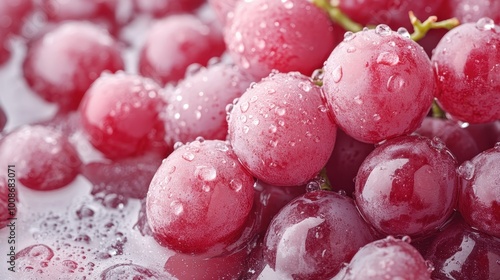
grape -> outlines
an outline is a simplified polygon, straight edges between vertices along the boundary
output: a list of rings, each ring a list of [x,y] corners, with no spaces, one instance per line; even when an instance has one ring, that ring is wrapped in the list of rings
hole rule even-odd
[[[11,165],[15,165],[16,171],[16,179],[25,186],[32,189],[46,191],[60,188],[69,184],[76,176],[79,172],[81,162],[75,149],[65,135],[56,130],[47,127],[35,125],[27,125],[18,128],[3,138],[0,144],[0,161],[4,166]]]
[[[474,139],[467,130],[463,129],[459,124],[451,120],[447,120],[429,117],[428,117],[423,120],[421,127],[414,132],[420,135],[425,136],[431,139],[437,137],[444,142],[447,147],[456,158],[459,164],[472,158],[480,152]]]
[[[234,11],[237,5],[241,2],[244,2],[241,0],[208,0],[208,2],[214,11],[218,19],[222,24],[226,23],[228,17],[233,18],[234,16]]]
[[[486,233],[500,238],[500,177],[498,173],[500,169],[500,141],[496,147],[486,150],[469,161],[464,162],[458,169],[461,181],[461,190],[459,200],[459,211],[467,222],[472,226]]]
[[[257,178],[266,183],[277,186],[296,186],[304,184],[315,176],[325,164],[333,149],[336,132],[336,126],[330,119],[326,108],[323,104],[319,87],[315,85],[306,77],[296,72],[286,73],[274,73],[249,88],[241,97],[236,105],[230,111],[228,124],[229,128],[229,138],[235,153],[244,166]]]
[[[459,215],[452,223],[442,230],[434,240],[427,253],[426,257],[433,265],[435,269],[432,274],[432,279],[444,280],[453,279],[459,280],[474,279],[500,279],[500,266],[499,262],[500,256],[500,239],[494,237],[474,230],[465,223]]]
[[[82,125],[92,145],[109,158],[123,158],[128,156],[139,155],[146,151],[159,150],[163,152],[167,149],[164,140],[165,134],[163,124],[158,114],[165,109],[166,103],[160,95],[160,87],[154,81],[138,76],[120,72],[113,75],[103,75],[97,79],[86,93],[79,110],[81,115]]]
[[[242,1],[236,8],[233,21],[227,23],[226,31],[224,36],[228,50],[236,63],[253,75],[257,79],[265,77],[274,69],[282,72],[297,71],[309,76],[315,69],[320,68],[323,62],[336,44],[332,24],[325,13],[313,4],[303,0],[288,0],[278,1],[256,0],[254,1]]]
[[[354,180],[359,168],[363,161],[374,148],[374,144],[369,144],[357,141],[340,130],[337,130],[337,135],[334,149],[325,167],[327,174],[332,186],[333,190],[338,191],[343,190],[347,195],[352,196],[354,192]]]
[[[453,29],[444,36],[436,48],[432,57],[433,64],[438,83],[438,92],[436,96],[443,109],[457,119],[471,123],[485,123],[500,119],[500,75],[500,49],[496,46],[500,45],[500,27],[489,18],[482,18],[476,23],[465,23]]]
[[[194,141],[197,137],[202,137],[205,139],[216,139],[225,140],[227,136],[227,124],[225,107],[235,99],[241,96],[252,80],[236,66],[222,63],[217,63],[206,68],[202,67],[195,73],[189,75],[177,85],[172,94],[168,96],[168,104],[164,118],[166,129],[166,135],[169,143]]]
[[[31,13],[33,9],[33,5],[31,0],[2,0],[0,3],[0,17],[2,20],[0,24],[0,38],[10,33],[17,33],[19,32],[26,17]]]
[[[355,192],[355,199],[358,207],[364,218],[374,227],[382,233],[389,235],[419,237],[426,236],[440,228],[451,215],[456,204],[458,191],[456,169],[456,161],[442,142],[418,136],[404,136],[388,140],[376,148],[363,162],[356,177]]]
[[[92,83],[103,71],[108,70],[114,72],[124,67],[119,48],[114,39],[105,31],[92,24],[83,22],[64,22],[35,41],[30,45],[23,64],[24,75],[27,83],[34,91],[47,101],[57,103],[63,111],[73,110],[78,107],[82,97]]]
[[[372,242],[362,247],[354,256],[349,264],[346,268],[346,274],[342,279],[346,280],[365,279],[377,280],[390,279],[404,279],[423,280],[430,279],[430,275],[433,267],[425,261],[418,251],[410,244],[402,240],[390,236],[386,238]]]
[[[155,280],[166,279],[157,272],[139,265],[133,264],[126,264],[117,264],[110,267],[106,269],[101,273],[100,278],[102,280],[135,280],[139,279],[144,280],[150,279]]]
[[[495,122],[480,124],[466,124],[466,129],[474,139],[480,151],[483,151],[494,147],[495,143],[500,142],[500,121],[495,121]]]
[[[288,204],[275,216],[268,229],[264,242],[264,258],[271,268],[285,278],[304,279],[326,279],[335,275],[340,270],[342,262],[348,262],[358,249],[374,239],[371,230],[359,215],[352,199],[329,191],[312,191],[293,200]]]
[[[54,257],[54,253],[53,249],[46,245],[42,244],[37,244],[25,248],[19,251],[16,255],[16,263],[17,269],[21,272],[28,272],[33,271],[39,274],[42,268],[47,267]]]
[[[46,15],[50,21],[81,20],[97,19],[98,18],[105,19],[111,22],[114,20],[114,10],[115,10],[119,0],[96,0],[92,1],[80,0],[38,0],[40,8]]]
[[[225,48],[221,34],[206,24],[196,17],[192,15],[184,14],[186,15],[174,15],[158,20],[148,31],[146,41],[140,52],[139,59],[139,72],[144,76],[152,78],[161,84],[165,84],[169,82],[176,82],[184,77],[185,72],[189,65],[196,63],[204,65],[213,57],[221,55]]]
[[[241,234],[252,207],[254,193],[253,188],[254,180],[239,163],[230,146],[224,142],[216,140],[195,141],[178,148],[165,159],[153,178],[147,196],[147,217],[155,238],[159,243],[177,252],[213,256],[222,254],[227,246],[236,240]]]
[[[197,8],[205,2],[204,0],[133,0],[133,4],[135,9],[140,12],[149,14],[155,17],[162,17],[169,14],[175,13],[179,13],[188,12]]]
[[[442,7],[442,11],[447,13],[447,18],[456,17],[462,23],[475,22],[484,17],[492,18],[496,22],[500,22],[500,2],[495,0],[444,0],[444,3],[448,5]]]
[[[337,123],[348,135],[361,142],[376,143],[386,139],[410,133],[417,129],[429,110],[436,87],[435,79],[429,59],[421,47],[410,39],[390,30],[387,25],[380,25],[374,30],[366,30],[355,33],[346,33],[345,40],[335,48],[326,62],[324,69],[324,76],[323,80],[326,99],[335,117]]]

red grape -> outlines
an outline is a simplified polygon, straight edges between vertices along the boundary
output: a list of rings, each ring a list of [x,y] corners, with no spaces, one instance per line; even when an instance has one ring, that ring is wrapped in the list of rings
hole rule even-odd
[[[500,239],[494,237],[471,229],[459,216],[441,232],[437,236],[430,247],[426,257],[433,265],[435,269],[432,274],[432,279],[444,280],[453,279],[459,280],[480,279],[500,279]]]
[[[415,131],[418,134],[430,138],[438,137],[444,142],[447,147],[456,158],[459,164],[472,158],[480,152],[474,139],[467,130],[463,128],[457,123],[451,120],[447,120],[436,118],[428,117],[423,120],[421,127]]]
[[[226,105],[230,103],[236,98],[241,96],[252,80],[243,72],[238,67],[221,63],[211,65],[207,68],[202,67],[195,73],[189,75],[177,85],[173,93],[168,96],[168,104],[164,118],[166,126],[166,134],[169,139],[169,143],[194,141],[196,137],[202,137],[205,139],[216,139],[225,140],[227,136]]]
[[[266,261],[272,269],[285,278],[304,279],[326,279],[335,275],[340,269],[343,262],[348,262],[358,249],[374,239],[369,227],[360,216],[352,199],[330,191],[312,191],[293,200],[288,204],[276,215],[268,229],[264,242],[265,246],[263,254]]]
[[[176,13],[188,12],[197,8],[205,2],[205,0],[133,0],[133,4],[135,9],[140,12],[149,14],[155,17],[162,17],[169,14]]]
[[[0,37],[4,37],[1,35],[5,35],[11,33],[18,33],[23,25],[25,18],[31,13],[33,9],[33,5],[31,0],[2,0],[0,3]]]
[[[77,108],[84,94],[93,82],[103,71],[108,70],[114,72],[124,67],[119,48],[114,39],[105,31],[92,24],[83,22],[66,22],[45,34],[30,45],[23,65],[24,75],[27,82],[34,91],[49,102],[55,102],[64,110],[73,110]]]
[[[256,0],[254,1],[242,1],[236,8],[233,21],[227,23],[225,39],[229,52],[237,64],[259,79],[266,76],[274,69],[281,72],[298,71],[309,76],[316,69],[320,67],[336,44],[331,21],[323,11],[307,1],[301,0],[288,0],[278,1]]]
[[[0,143],[0,162],[5,166],[11,164],[15,165],[16,171],[16,179],[25,186],[33,189],[45,191],[60,188],[65,186],[73,180],[79,172],[81,162],[75,149],[65,135],[51,128],[35,125],[31,126],[27,125],[19,128],[15,130],[2,139]]]
[[[458,192],[456,168],[456,161],[442,142],[418,136],[404,136],[388,140],[376,148],[363,162],[356,177],[355,194],[356,203],[363,216],[379,231],[389,235],[419,237],[424,236],[436,231],[445,223],[452,213],[456,203]]]
[[[496,22],[500,22],[500,2],[496,0],[444,0],[445,6],[442,7],[442,11],[447,13],[447,18],[455,17],[462,23],[475,22],[484,17],[492,18]]]
[[[417,250],[411,245],[403,240],[397,239],[391,236],[369,243],[361,248],[354,256],[349,264],[346,268],[346,275],[341,279],[348,280],[357,280],[368,279],[372,280],[401,279],[424,280],[430,279],[430,275],[433,268],[431,264],[426,262]]]
[[[215,13],[219,21],[224,24],[226,23],[228,17],[233,18],[234,16],[234,11],[237,5],[241,2],[244,2],[241,0],[208,0],[208,2],[211,6]]]
[[[500,28],[490,19],[484,18],[475,23],[465,23],[453,29],[443,37],[433,53],[432,60],[439,88],[436,98],[443,109],[457,119],[471,123],[485,123],[500,119],[500,75]]]
[[[120,72],[113,75],[103,75],[94,82],[85,95],[80,108],[83,129],[87,134],[92,145],[105,154],[108,158],[123,158],[129,156],[142,154],[146,151],[158,149],[164,153],[167,149],[164,139],[165,135],[163,123],[159,116],[160,112],[165,109],[166,103],[160,95],[160,87],[154,81],[138,76]]]
[[[244,169],[238,161],[231,148],[227,143],[217,140],[195,141],[178,148],[165,159],[153,178],[147,196],[147,217],[155,238],[161,244],[177,252],[203,254],[209,256],[219,255],[225,251],[225,247],[229,245],[237,239],[241,233],[252,208],[254,193],[253,186],[254,180]]]
[[[104,270],[100,275],[100,279],[105,280],[148,280],[146,279],[158,280],[165,279],[166,276],[160,275],[160,273],[150,269],[142,266],[130,263],[126,263],[124,264],[117,264],[110,267]]]
[[[412,40],[393,31],[387,25],[380,25],[374,30],[366,30],[355,33],[346,33],[345,40],[335,48],[326,62],[323,79],[325,96],[339,126],[350,136],[360,141],[370,143],[376,143],[386,139],[410,133],[417,129],[431,106],[436,85],[429,58],[420,46]]]
[[[458,168],[458,172],[461,178],[461,190],[459,200],[459,211],[467,222],[472,226],[486,233],[500,238],[500,177],[498,172],[500,169],[500,143],[495,147],[483,152],[475,157],[470,161],[466,161]]]
[[[39,2],[41,10],[46,14],[48,19],[52,21],[79,20],[85,20],[101,18],[109,20],[110,22],[114,20],[114,12],[119,0],[95,0],[91,1],[85,0],[34,0]]]
[[[184,14],[186,15],[173,15],[157,21],[149,30],[147,36],[146,41],[139,56],[139,72],[143,75],[152,78],[161,84],[165,84],[169,82],[175,82],[183,78],[187,68],[193,63],[198,63],[204,65],[213,57],[221,55],[225,48],[221,33],[203,22],[193,15]]]
[[[297,186],[305,183],[316,175],[326,163],[332,151],[335,142],[336,126],[329,117],[321,98],[320,88],[312,83],[310,79],[297,72],[292,72],[287,74],[279,73],[273,74],[250,87],[241,97],[236,105],[230,111],[228,124],[229,128],[229,138],[235,152],[241,162],[255,177],[269,184],[279,186]]]

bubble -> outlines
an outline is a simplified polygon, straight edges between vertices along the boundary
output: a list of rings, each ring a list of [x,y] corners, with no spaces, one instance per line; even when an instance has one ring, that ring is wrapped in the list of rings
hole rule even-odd
[[[381,36],[386,36],[390,35],[392,30],[391,29],[388,25],[382,24],[378,24],[375,29],[375,33]]]
[[[332,74],[332,78],[335,83],[339,83],[343,76],[343,71],[341,66],[340,65],[333,69]]]
[[[241,57],[241,64],[244,69],[248,69],[250,68],[250,64],[248,60],[244,57]]]
[[[201,112],[197,110],[195,112],[195,118],[198,120],[202,119],[201,118]]]
[[[396,53],[392,52],[381,52],[377,58],[377,63],[386,65],[391,66],[393,66],[399,63],[400,60],[398,55]]]
[[[285,124],[284,120],[280,120],[282,119],[278,120],[278,125],[283,127]]]
[[[350,41],[356,37],[356,34],[350,31],[348,31],[344,33],[344,37],[343,41],[346,42]]]
[[[194,160],[195,156],[193,153],[187,152],[183,154],[182,157],[184,159],[187,161],[192,162],[190,161]]]
[[[471,180],[473,178],[475,170],[475,168],[474,164],[470,161],[465,161],[459,166],[457,171],[460,176],[467,180]]]
[[[411,36],[407,29],[403,27],[399,27],[401,28],[398,28],[397,33],[401,36],[405,38],[410,39],[411,37]]]
[[[205,141],[204,137],[200,136],[199,136],[195,138],[195,141],[202,143],[206,142]]]
[[[243,184],[242,183],[239,179],[232,179],[229,184],[229,187],[233,190],[237,192],[239,192],[242,188]]]
[[[489,30],[491,30],[495,28],[495,24],[493,20],[492,19],[487,17],[483,17],[476,22],[476,28],[482,31]]]

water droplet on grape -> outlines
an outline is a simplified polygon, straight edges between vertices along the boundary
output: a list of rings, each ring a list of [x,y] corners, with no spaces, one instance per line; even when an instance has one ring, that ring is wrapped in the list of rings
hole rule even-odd
[[[410,236],[405,235],[405,236],[402,237],[402,241],[407,243],[411,243],[411,241],[412,241]]]
[[[238,192],[242,189],[242,185],[243,185],[241,181],[238,179],[232,179],[229,184],[230,188],[235,191]]]
[[[354,97],[355,104],[356,103],[360,105],[364,103],[363,102],[360,97],[361,96],[358,96]]]
[[[195,142],[196,141],[200,143],[204,143],[205,141],[204,137],[200,136],[199,136],[195,138]]]
[[[241,115],[240,117],[240,121],[244,123],[248,122],[247,121],[247,119],[246,115]]]
[[[269,132],[271,133],[275,133],[277,131],[277,127],[273,124],[272,123],[269,127]]]
[[[333,69],[332,74],[332,78],[335,83],[338,83],[342,79],[343,73],[342,67],[340,65]]]
[[[197,110],[195,112],[195,118],[198,120],[202,119],[201,118],[201,112]]]
[[[476,28],[482,31],[489,30],[491,30],[495,28],[495,24],[493,20],[492,19],[487,17],[483,17],[476,22]]]
[[[211,191],[211,187],[209,185],[203,184],[202,186],[202,190],[205,192],[210,192]]]
[[[244,57],[241,57],[241,65],[244,69],[248,69],[250,68],[250,64],[248,60]]]
[[[281,116],[285,115],[286,111],[286,109],[281,107],[276,107],[276,109],[275,109],[277,114],[280,116]]]
[[[270,89],[266,92],[269,92],[267,93],[271,95],[277,92],[275,91],[277,90],[272,89]]]
[[[226,105],[225,109],[227,114],[230,114],[232,111],[234,107],[234,106],[233,104],[229,104],[227,105]]]
[[[391,66],[393,66],[399,63],[400,60],[398,55],[396,53],[392,52],[381,52],[377,58],[377,63],[386,65]]]
[[[445,148],[446,147],[445,143],[438,137],[436,136],[432,138],[431,143],[432,147],[433,147],[438,150],[441,150]]]
[[[354,53],[357,49],[355,47],[351,46],[349,47],[348,47],[346,51],[348,52],[346,53]]]
[[[192,63],[194,64],[189,65],[186,70],[185,75],[186,77],[192,76],[200,71],[203,67],[202,65],[197,63]]]
[[[323,69],[317,69],[312,73],[311,77],[314,83],[322,82],[324,76],[324,72]]]
[[[403,78],[397,74],[390,76],[387,82],[387,86],[386,84],[387,89],[391,92],[395,92],[400,90],[405,84],[405,82]]]
[[[379,121],[381,118],[382,117],[378,114],[374,114],[373,116],[373,120],[375,121]]]
[[[243,128],[243,131],[246,135],[249,131],[249,127],[245,125]]]
[[[428,272],[432,272],[436,269],[435,268],[432,262],[428,260],[426,260],[425,263]]]
[[[412,37],[411,36],[407,29],[403,27],[399,27],[401,28],[398,28],[397,33],[403,37],[408,39]]]
[[[271,140],[270,139],[269,144],[271,147],[276,147],[278,142],[275,140]]]
[[[464,161],[458,168],[458,174],[462,177],[467,180],[471,180],[473,178],[475,170],[475,168],[474,164],[470,161]]]
[[[294,6],[293,2],[286,0],[281,0],[281,1],[286,9],[292,9]]]
[[[278,120],[278,125],[282,126],[282,128],[285,124],[284,120],[280,120],[282,119]]]
[[[260,122],[258,119],[254,119],[252,122],[253,125],[257,126]]]
[[[347,192],[344,190],[342,189],[338,191],[338,195],[339,194],[343,196],[347,197]]]
[[[240,108],[242,112],[244,112],[248,111],[250,104],[247,102],[243,102],[240,104]]]
[[[176,170],[176,166],[172,165],[172,167],[171,165],[167,171],[168,174],[173,174]]]
[[[499,150],[500,150],[500,142],[496,142],[494,146],[494,149]]]
[[[356,37],[356,34],[350,31],[348,31],[344,33],[344,37],[343,41],[346,42],[350,41]]]
[[[174,214],[178,216],[183,213],[183,209],[184,211],[182,203],[178,201],[173,201],[170,203],[170,207],[172,208]]]
[[[190,161],[194,160],[195,156],[193,153],[187,152],[182,155],[183,160],[184,158],[185,160],[190,162]]]
[[[304,92],[308,92],[312,89],[312,85],[309,83],[305,82],[301,82],[298,84],[299,88],[301,88]]]
[[[378,24],[375,29],[375,33],[381,36],[385,36],[390,35],[392,30],[391,29],[388,25],[382,24]]]

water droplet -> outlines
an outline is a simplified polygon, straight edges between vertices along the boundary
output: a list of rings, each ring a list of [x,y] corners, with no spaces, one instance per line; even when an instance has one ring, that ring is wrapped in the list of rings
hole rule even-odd
[[[325,105],[319,105],[318,108],[319,111],[323,113],[325,113],[329,110],[328,109]]]
[[[314,142],[317,143],[319,143],[320,142],[320,138],[317,136],[314,137]]]
[[[180,119],[180,113],[175,113],[174,115],[174,119],[176,119],[176,120]]]
[[[348,52],[346,53],[354,53],[357,49],[355,47],[351,46],[349,47],[348,47],[346,51]]]
[[[496,142],[494,146],[494,150],[495,149],[500,151],[500,142]]]
[[[202,190],[205,192],[210,192],[211,191],[211,187],[209,185],[203,184],[202,186]]]
[[[250,103],[255,103],[258,99],[259,98],[255,95],[250,98]]]
[[[295,6],[294,5],[292,1],[285,0],[281,0],[281,1],[286,9],[291,9]]]
[[[198,120],[202,119],[201,118],[201,112],[197,110],[195,112],[195,118]]]
[[[271,140],[270,139],[269,144],[271,147],[276,147],[278,142],[275,140]]]
[[[208,166],[197,166],[194,173],[197,178],[203,181],[212,181],[216,179],[217,173],[215,169],[215,168]]]
[[[273,124],[272,123],[269,127],[269,132],[271,133],[275,133],[277,131],[277,127]]]
[[[241,58],[241,65],[244,69],[248,69],[250,68],[250,64],[248,60],[243,56]]]
[[[257,47],[260,49],[264,49],[266,45],[266,42],[263,40],[259,40],[257,44]]]
[[[289,142],[290,146],[294,147],[296,144],[296,142],[292,141]]]
[[[343,73],[342,67],[340,65],[333,69],[332,74],[332,78],[335,83],[338,83],[342,79]]]
[[[278,115],[281,116],[285,115],[286,111],[286,109],[281,107],[276,107],[276,109],[275,110]]]
[[[338,194],[343,196],[347,197],[347,192],[344,190],[342,189],[338,191]]]
[[[398,28],[397,33],[401,36],[405,38],[410,39],[411,37],[411,36],[407,29],[403,27],[399,27],[401,28]]]
[[[230,114],[234,108],[234,105],[232,104],[227,104],[225,108],[227,114]]]
[[[195,142],[196,141],[200,143],[204,143],[205,141],[204,137],[200,136],[199,136],[195,138]]]
[[[176,168],[177,167],[173,165],[169,167],[167,171],[168,174],[173,174],[175,172]]]
[[[277,92],[275,91],[277,90],[272,89],[270,89],[266,92],[269,92],[267,93],[271,95]]]
[[[397,74],[390,76],[387,82],[387,86],[386,84],[387,89],[391,92],[395,92],[400,90],[405,84],[405,82],[403,78]]]
[[[187,76],[191,76],[199,72],[203,67],[202,65],[197,63],[192,63],[194,64],[189,65],[186,70],[185,75]]]
[[[249,131],[249,127],[245,125],[243,128],[243,131],[246,135]]]
[[[247,102],[243,102],[240,104],[240,108],[242,112],[244,112],[248,111],[250,104]]]
[[[260,122],[258,119],[254,119],[252,122],[253,125],[257,126]]]
[[[492,19],[487,17],[483,17],[476,22],[476,28],[482,31],[489,30],[491,30],[495,28],[495,24],[493,20]]]
[[[343,41],[346,42],[350,41],[356,37],[356,34],[350,31],[348,31],[344,33],[344,37]]]
[[[382,117],[378,114],[374,114],[373,117],[374,121],[379,121],[381,118]]]
[[[441,150],[445,148],[446,146],[444,142],[438,137],[436,136],[431,139],[431,143],[432,147],[436,148],[437,150]]]
[[[401,240],[404,242],[409,243],[413,242],[412,241],[411,237],[406,235],[404,236],[403,236]]]
[[[237,192],[239,192],[242,188],[243,184],[242,183],[239,179],[232,179],[229,184],[229,187],[233,190]]]
[[[317,69],[312,73],[311,77],[314,83],[322,82],[324,75],[324,70],[322,69]]]
[[[248,122],[247,121],[247,119],[246,115],[241,115],[240,117],[240,121],[244,123]]]
[[[475,168],[474,164],[470,161],[465,161],[459,166],[457,171],[460,176],[467,180],[471,180],[473,178],[475,170]]]
[[[355,98],[354,96],[354,101],[355,103],[360,105],[364,103],[363,102],[360,97],[361,96],[356,96]]]
[[[425,259],[425,264],[427,268],[428,273],[429,272],[433,272],[435,269],[434,265],[433,265],[432,261],[426,260]]]
[[[278,125],[279,125],[283,127],[285,124],[284,120],[278,120]]]
[[[378,24],[375,29],[375,33],[381,36],[385,36],[390,35],[392,31],[390,27],[388,25],[382,24]]]
[[[233,105],[237,105],[238,101],[239,103],[239,98],[234,98],[236,99],[233,99],[232,103]]]
[[[386,65],[391,66],[393,66],[399,63],[399,57],[396,53],[392,52],[381,52],[377,58],[377,63]]]
[[[305,92],[309,92],[312,88],[312,85],[310,83],[306,82],[301,82],[297,85]]]
[[[174,214],[178,216],[183,213],[183,209],[184,211],[182,203],[178,201],[173,201],[170,203],[170,207],[172,208]]]
[[[193,153],[187,152],[183,154],[182,157],[184,159],[187,161],[191,161],[194,160],[195,156]]]

